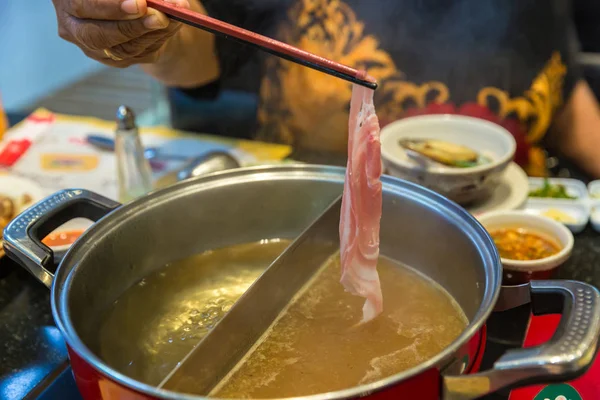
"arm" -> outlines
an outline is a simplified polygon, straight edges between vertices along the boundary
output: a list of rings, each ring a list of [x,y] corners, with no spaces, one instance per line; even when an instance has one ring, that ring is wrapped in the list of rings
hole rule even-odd
[[[593,93],[585,81],[580,80],[576,85],[568,102],[563,110],[557,115],[551,137],[563,155],[573,160],[587,173],[596,178],[600,178],[600,107]]]
[[[215,53],[214,39],[211,34],[181,24],[168,18],[162,13],[147,7],[146,0],[53,0],[56,13],[60,37],[75,44],[89,57],[109,66],[123,68],[140,63],[148,73],[167,85],[185,87],[201,86],[219,77],[219,67]],[[166,0],[180,7],[189,7],[199,12],[206,12],[198,0]]]
[[[213,34],[185,25],[184,24],[173,38],[166,42],[157,61],[151,64],[142,64],[143,70],[167,86],[172,86],[188,88],[201,86],[217,79],[220,73],[217,57],[215,51],[215,39]],[[206,10],[199,0],[190,0],[190,9],[206,14]]]
[[[549,139],[559,152],[574,162],[587,173],[596,178],[600,178],[600,106],[588,83],[581,77],[576,81],[570,96],[564,108],[556,115]],[[593,0],[574,0],[572,4],[572,26],[575,33],[571,49],[573,63],[577,62],[579,51],[595,52],[600,51],[600,2]]]

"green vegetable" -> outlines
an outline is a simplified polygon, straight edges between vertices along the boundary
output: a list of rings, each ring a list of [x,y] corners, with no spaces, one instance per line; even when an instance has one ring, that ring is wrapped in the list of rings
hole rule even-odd
[[[468,168],[476,166],[479,164],[478,161],[471,162],[469,161],[455,161],[454,163],[453,161],[453,166],[459,168]]]
[[[569,195],[564,185],[554,185],[550,183],[548,179],[544,179],[544,183],[542,187],[538,189],[534,190],[529,193],[529,197],[547,198],[566,199],[576,199],[576,197]]]
[[[476,161],[453,161],[452,166],[459,168],[468,168],[477,166],[489,163],[492,160],[489,158],[484,156],[480,156]]]

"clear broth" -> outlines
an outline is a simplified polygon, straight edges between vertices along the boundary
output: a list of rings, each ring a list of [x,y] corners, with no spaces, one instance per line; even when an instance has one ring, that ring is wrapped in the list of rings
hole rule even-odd
[[[204,335],[217,323],[233,304],[288,245],[288,241],[271,240],[208,251],[170,264],[158,270],[127,290],[114,304],[103,320],[99,334],[100,356],[111,366],[126,375],[152,385],[158,385]]]
[[[377,380],[411,368],[439,353],[461,334],[468,322],[462,310],[440,286],[411,269],[381,257],[378,266],[384,298],[384,313],[369,324],[357,325],[361,318],[364,300],[344,292],[339,280],[340,270],[339,259],[338,255],[332,257],[315,281],[280,318],[263,340],[212,393],[211,397],[234,398],[267,398],[301,396],[343,389]],[[289,243],[285,241],[264,241],[211,251],[173,264],[148,277],[130,289],[114,304],[100,330],[101,356],[111,365],[127,375],[150,384],[158,384],[225,313],[239,297]]]

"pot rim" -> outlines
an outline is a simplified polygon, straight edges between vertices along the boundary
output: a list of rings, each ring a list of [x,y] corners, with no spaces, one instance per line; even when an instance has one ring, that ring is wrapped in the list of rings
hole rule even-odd
[[[53,317],[68,346],[97,371],[117,383],[133,391],[164,399],[201,400],[209,397],[181,393],[165,390],[133,379],[112,368],[86,346],[77,333],[72,323],[68,309],[68,294],[72,281],[73,273],[80,265],[78,254],[87,252],[92,238],[102,236],[119,222],[120,217],[127,217],[149,202],[159,203],[168,200],[168,194],[184,195],[186,192],[221,186],[236,180],[261,180],[279,176],[300,179],[335,180],[343,182],[346,169],[342,167],[318,165],[296,164],[282,165],[254,166],[219,172],[182,181],[164,189],[156,190],[143,197],[126,204],[111,212],[97,222],[81,235],[66,254],[57,269],[51,292],[51,302]],[[368,384],[359,385],[348,389],[285,399],[308,400],[356,398],[367,393],[378,392],[417,375],[436,366],[439,362],[455,353],[471,339],[481,329],[492,312],[500,293],[502,270],[500,258],[490,236],[478,220],[457,204],[426,188],[398,178],[385,175],[381,178],[384,190],[398,193],[409,192],[413,198],[418,197],[439,212],[450,213],[457,217],[456,222],[462,224],[476,244],[485,264],[486,275],[484,296],[472,320],[458,337],[443,350],[430,359],[408,370]]]

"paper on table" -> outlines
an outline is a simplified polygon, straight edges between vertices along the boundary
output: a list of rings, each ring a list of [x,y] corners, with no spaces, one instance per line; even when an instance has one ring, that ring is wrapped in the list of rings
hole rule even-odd
[[[88,134],[96,134],[114,137],[114,123],[93,118],[75,117],[51,113],[46,110],[40,109],[7,133],[6,139],[31,138],[33,143],[26,153],[21,157],[11,169],[11,173],[27,177],[36,182],[50,193],[64,188],[77,187],[94,191],[113,199],[117,197],[116,167],[114,153],[101,151],[88,144],[85,139]],[[292,149],[288,146],[222,138],[206,135],[188,134],[165,128],[141,128],[142,141],[146,147],[162,146],[165,152],[186,155],[200,155],[205,152],[217,150],[226,150],[238,158],[243,165],[280,161],[289,155]]]

